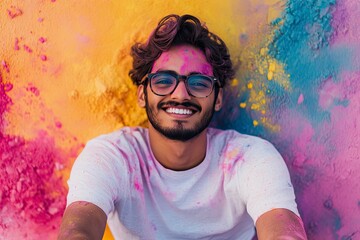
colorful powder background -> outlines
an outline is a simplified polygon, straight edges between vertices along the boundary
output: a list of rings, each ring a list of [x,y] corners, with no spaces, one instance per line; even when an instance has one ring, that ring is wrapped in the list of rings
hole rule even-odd
[[[360,29],[358,21],[360,14],[359,0],[262,0],[196,1],[184,0],[162,1],[85,1],[39,0],[33,1],[1,0],[0,5],[0,187],[0,239],[55,239],[65,206],[67,187],[66,182],[73,162],[87,141],[96,136],[126,125],[145,125],[146,113],[136,105],[136,90],[127,75],[131,65],[130,46],[136,41],[144,41],[161,17],[170,13],[193,14],[204,20],[209,28],[223,38],[228,45],[238,72],[236,77],[227,90],[225,107],[215,118],[213,125],[224,129],[233,128],[243,133],[258,135],[272,141],[282,154],[289,168],[297,196],[297,203],[310,239],[360,239],[360,58]],[[113,239],[107,228],[104,239]]]

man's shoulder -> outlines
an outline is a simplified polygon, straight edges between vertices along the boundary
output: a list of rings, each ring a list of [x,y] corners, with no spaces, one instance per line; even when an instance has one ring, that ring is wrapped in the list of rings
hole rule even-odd
[[[233,142],[237,142],[237,143],[241,142],[245,143],[258,144],[262,145],[263,144],[271,144],[266,140],[260,137],[252,135],[244,134],[232,129],[228,129],[224,130],[215,128],[208,128],[208,134],[211,141],[224,141],[228,143]]]
[[[148,132],[147,128],[139,127],[123,127],[114,131],[100,135],[90,140],[113,140],[117,140],[120,138],[146,138],[148,133]]]
[[[116,130],[112,132],[103,134],[96,137],[92,139],[87,142],[88,145],[97,144],[97,145],[122,146],[131,146],[135,147],[136,145],[141,144],[139,145],[147,144],[148,140],[148,132],[147,128],[137,127],[123,127],[121,128]]]

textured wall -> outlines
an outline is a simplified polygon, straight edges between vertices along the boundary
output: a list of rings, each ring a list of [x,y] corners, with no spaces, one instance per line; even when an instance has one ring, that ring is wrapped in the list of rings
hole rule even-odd
[[[138,108],[135,99],[135,89],[127,75],[131,62],[128,54],[130,46],[136,41],[143,41],[161,17],[170,13],[190,13],[196,15],[227,42],[238,71],[237,77],[231,84],[226,95],[226,106],[215,118],[214,125],[223,128],[233,128],[242,132],[261,136],[273,142],[285,158],[294,183],[300,212],[310,239],[360,239],[360,130],[360,28],[357,23],[360,16],[360,4],[358,0],[290,0],[286,1],[268,0],[191,1],[187,0],[160,1],[127,1],[1,0],[0,5],[0,187],[0,239],[54,239],[65,207],[66,182],[72,163],[88,139],[103,133],[108,132],[125,125],[143,125],[146,120],[144,111]],[[107,230],[105,239],[111,239],[111,235]]]

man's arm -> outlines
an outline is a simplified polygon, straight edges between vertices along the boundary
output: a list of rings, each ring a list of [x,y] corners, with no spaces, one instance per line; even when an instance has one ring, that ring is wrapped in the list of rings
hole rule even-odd
[[[58,238],[58,240],[73,240],[77,239],[96,240],[101,240],[103,236],[106,225],[107,217],[103,210],[97,206],[91,203],[80,201],[82,202],[75,202],[71,204],[66,208],[62,221]]]
[[[301,218],[300,218],[295,214],[289,210],[285,209],[275,209],[265,213],[260,216],[256,222],[256,226],[257,234],[259,240],[305,240],[307,239],[306,235]]]

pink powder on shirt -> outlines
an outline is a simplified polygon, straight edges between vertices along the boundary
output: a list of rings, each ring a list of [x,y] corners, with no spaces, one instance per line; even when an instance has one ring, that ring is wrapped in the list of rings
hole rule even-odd
[[[140,184],[138,180],[135,180],[134,185],[135,189],[140,192],[143,192],[143,185],[142,187],[141,182]]]

